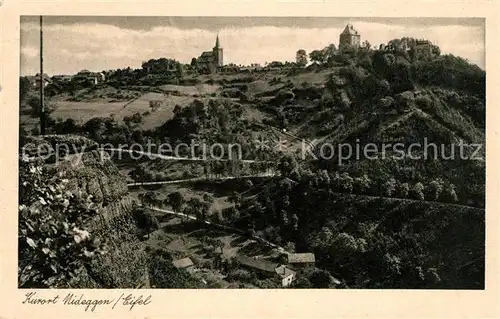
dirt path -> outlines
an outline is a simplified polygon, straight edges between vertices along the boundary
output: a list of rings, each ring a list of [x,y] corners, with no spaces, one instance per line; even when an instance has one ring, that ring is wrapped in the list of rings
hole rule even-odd
[[[189,182],[206,181],[216,181],[236,179],[253,178],[263,178],[277,176],[273,173],[264,173],[262,174],[253,175],[233,176],[229,176],[216,178],[212,178],[202,177],[185,179],[177,180],[159,181],[149,182],[142,182],[130,183],[126,185],[130,187],[139,186],[158,185],[169,184],[173,184]]]

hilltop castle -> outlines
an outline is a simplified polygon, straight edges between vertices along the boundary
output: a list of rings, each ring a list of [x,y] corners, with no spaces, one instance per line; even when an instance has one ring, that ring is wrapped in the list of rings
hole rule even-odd
[[[223,49],[220,45],[219,38],[217,34],[215,46],[213,47],[212,51],[207,51],[203,52],[197,60],[197,68],[201,71],[203,71],[211,73],[223,66]]]
[[[340,35],[339,40],[339,49],[341,50],[347,45],[357,48],[360,46],[360,35],[358,31],[353,28],[352,24],[348,23],[343,31]]]

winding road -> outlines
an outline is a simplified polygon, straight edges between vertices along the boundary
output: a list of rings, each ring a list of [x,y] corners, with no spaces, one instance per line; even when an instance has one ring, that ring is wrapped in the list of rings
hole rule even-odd
[[[214,178],[201,177],[177,180],[157,181],[145,182],[141,182],[131,183],[127,184],[128,187],[141,186],[157,185],[172,184],[183,183],[187,182],[208,181],[216,181],[236,179],[253,178],[263,178],[276,176],[276,173],[265,173],[263,174],[250,175],[234,176],[229,176]]]
[[[196,161],[232,161],[233,159],[216,158],[210,159],[212,158],[189,157],[167,156],[168,155],[157,154],[136,150],[123,149],[109,148],[99,148],[98,150],[102,152],[119,152],[117,153],[123,152],[133,154],[131,153],[136,153],[142,156],[147,156],[151,159],[152,158],[158,158],[166,160],[173,160]],[[272,163],[273,161],[246,160],[238,160],[239,162],[246,163]]]

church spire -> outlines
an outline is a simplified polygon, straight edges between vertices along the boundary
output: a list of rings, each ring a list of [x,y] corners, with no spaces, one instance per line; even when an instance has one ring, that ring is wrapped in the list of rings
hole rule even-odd
[[[216,39],[215,47],[218,48],[220,47],[219,38],[218,33]]]

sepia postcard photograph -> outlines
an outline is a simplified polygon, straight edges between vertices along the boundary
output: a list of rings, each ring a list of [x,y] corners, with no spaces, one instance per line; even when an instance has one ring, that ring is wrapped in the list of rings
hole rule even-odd
[[[486,291],[486,166],[486,115],[487,106],[486,89],[486,19],[482,17],[409,17],[304,15],[168,15],[168,11],[144,15],[116,15],[111,11],[100,14],[20,14],[17,32],[19,73],[10,76],[18,87],[17,118],[1,119],[19,124],[9,128],[18,152],[8,169],[17,175],[17,190],[12,195],[17,236],[13,258],[17,263],[17,288],[22,290],[19,305],[68,305],[88,313],[113,303],[109,300],[93,301],[89,289],[133,291],[134,296],[118,298],[118,302],[138,308],[150,304],[156,291],[231,290],[235,299],[243,291],[259,290],[280,293],[344,291]]]

